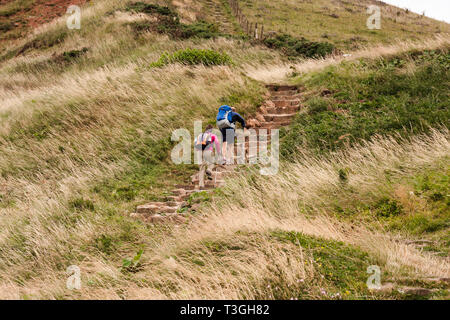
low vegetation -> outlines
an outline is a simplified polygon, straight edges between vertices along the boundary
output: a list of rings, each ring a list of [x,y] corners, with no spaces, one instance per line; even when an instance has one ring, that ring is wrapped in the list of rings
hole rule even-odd
[[[308,58],[319,58],[324,57],[332,53],[335,49],[333,45],[329,43],[325,42],[311,42],[304,38],[298,39],[286,34],[282,34],[272,38],[268,38],[264,40],[264,44],[270,48],[278,49],[288,56]]]
[[[439,22],[424,16],[379,2],[374,4],[380,6],[382,19],[382,27],[378,30],[371,30],[367,28],[367,20],[370,16],[367,12],[367,7],[375,3],[370,0],[357,0],[335,1],[324,0],[304,1],[286,1],[280,6],[276,1],[266,0],[246,0],[241,3],[241,8],[250,21],[265,25],[265,32],[272,31],[281,34],[287,34],[299,38],[303,37],[315,42],[330,42],[341,50],[353,50],[377,43],[385,44],[408,40],[424,40],[440,34],[450,33],[449,25],[444,22]]]
[[[150,14],[159,14],[165,16],[170,16],[177,19],[178,15],[174,12],[167,6],[162,6],[155,4],[148,3],[142,2],[130,2],[125,6],[125,10],[133,12],[143,13]]]
[[[290,127],[282,133],[284,144],[282,151],[283,156],[295,156],[298,149],[313,149],[319,152],[327,152],[364,140],[368,140],[376,134],[390,134],[395,132],[404,136],[428,131],[432,126],[449,125],[450,113],[447,107],[450,103],[447,93],[450,89],[449,84],[449,71],[450,55],[447,48],[440,50],[418,52],[414,51],[395,56],[371,60],[363,59],[329,67],[321,71],[296,77],[294,81],[305,86],[310,93],[305,96],[305,112],[301,113]]]
[[[170,64],[175,63],[179,63],[189,65],[197,65],[201,64],[205,66],[222,65],[231,64],[232,62],[230,56],[225,53],[220,53],[213,50],[191,49],[183,49],[185,50],[180,50],[172,54],[163,54],[158,61],[151,64],[151,67],[161,67]]]

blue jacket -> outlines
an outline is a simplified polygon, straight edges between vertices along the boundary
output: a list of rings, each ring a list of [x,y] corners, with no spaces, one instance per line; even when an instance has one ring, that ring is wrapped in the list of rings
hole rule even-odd
[[[234,112],[230,112],[228,115],[228,121],[230,121],[232,123],[239,122],[241,124],[242,128],[244,128],[246,127],[246,123],[243,117],[238,113]]]

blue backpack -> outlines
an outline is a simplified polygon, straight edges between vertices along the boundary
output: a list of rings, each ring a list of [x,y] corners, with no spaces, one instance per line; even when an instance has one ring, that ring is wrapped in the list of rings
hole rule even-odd
[[[230,106],[226,105],[224,105],[220,107],[219,110],[217,117],[217,121],[225,120],[225,119],[229,114],[232,110]],[[229,120],[228,118],[227,120]]]

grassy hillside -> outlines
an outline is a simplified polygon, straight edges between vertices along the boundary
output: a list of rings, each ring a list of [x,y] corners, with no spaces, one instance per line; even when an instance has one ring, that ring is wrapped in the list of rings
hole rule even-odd
[[[304,113],[298,115],[297,119],[291,128],[285,130],[283,139],[285,147],[282,151],[285,156],[296,155],[296,148],[314,149],[320,152],[325,152],[349,145],[361,140],[368,140],[375,134],[394,134],[409,135],[428,130],[433,127],[441,125],[449,126],[450,112],[449,108],[450,102],[448,93],[450,89],[450,47],[446,46],[438,50],[412,51],[398,55],[383,57],[379,59],[362,59],[351,61],[328,67],[320,71],[301,75],[292,74],[292,81],[305,86],[308,92],[304,97],[306,109]]]
[[[284,0],[280,1],[260,0],[246,0],[241,2],[243,13],[252,21],[265,24],[266,31],[275,31],[279,33],[287,33],[297,37],[303,37],[315,41],[330,41],[342,49],[353,49],[376,42],[391,43],[401,40],[424,39],[437,34],[450,32],[449,25],[384,3],[380,1],[366,0],[362,1],[358,0],[337,1],[319,0]],[[367,9],[369,5],[377,5],[381,7],[382,26],[380,30],[369,30],[365,24],[368,18]]]
[[[143,4],[112,0],[85,5],[81,30],[67,30],[64,17],[36,30],[33,34],[3,43],[0,62],[0,298],[38,299],[103,298],[120,299],[175,298],[348,299],[415,298],[395,291],[388,293],[374,293],[365,287],[367,265],[378,264],[384,269],[385,279],[399,286],[415,284],[436,289],[426,298],[444,298],[447,288],[426,282],[426,278],[448,276],[448,71],[449,37],[443,36],[434,42],[435,49],[423,42],[407,43],[386,56],[384,50],[358,52],[351,61],[311,59],[298,63],[315,66],[307,70],[289,68],[294,63],[280,51],[255,44],[244,38],[229,14],[230,29],[212,24],[206,1],[147,1]],[[283,81],[304,85],[304,110],[283,134],[283,169],[279,175],[266,179],[246,168],[222,190],[190,200],[200,203],[189,224],[176,227],[144,224],[128,217],[137,205],[162,198],[176,183],[183,183],[197,167],[174,165],[169,159],[172,130],[184,127],[192,131],[194,119],[212,123],[219,104],[232,104],[245,116],[253,114],[266,95],[264,81],[257,81],[248,66],[282,77]],[[66,267],[77,264],[82,270],[82,290],[73,291],[66,289]],[[430,241],[424,251],[409,243],[421,237]],[[176,53],[177,59],[154,65],[162,56]],[[404,138],[385,138],[400,132]],[[215,2],[226,15],[227,7]],[[370,43],[381,39],[367,36]],[[340,40],[349,34],[339,32]],[[157,3],[168,8],[149,6]]]

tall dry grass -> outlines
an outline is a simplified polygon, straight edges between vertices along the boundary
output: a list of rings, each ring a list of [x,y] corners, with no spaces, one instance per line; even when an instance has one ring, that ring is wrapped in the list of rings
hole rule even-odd
[[[329,213],[333,212],[336,198],[349,203],[373,198],[386,192],[389,182],[385,175],[386,169],[395,176],[405,176],[412,175],[421,168],[431,165],[436,161],[448,159],[450,148],[449,134],[447,129],[433,130],[431,136],[420,136],[412,138],[410,142],[401,142],[392,138],[379,138],[372,142],[367,142],[356,148],[337,153],[326,159],[308,156],[300,159],[298,163],[286,164],[279,175],[267,178],[259,176],[253,177],[250,185],[247,177],[237,177],[229,182],[230,199],[211,208],[202,222],[192,230],[192,237],[203,237],[207,235],[231,233],[237,230],[258,231],[272,229],[293,230],[307,234],[342,241],[358,246],[371,253],[384,262],[391,272],[400,272],[406,267],[410,275],[423,276],[440,276],[447,277],[450,273],[450,267],[448,260],[417,251],[416,249],[401,242],[394,236],[378,231],[372,231],[366,226],[349,225],[330,217]],[[345,190],[337,175],[337,168],[345,168],[351,172],[348,185]]]
[[[449,277],[450,267],[447,259],[422,252],[405,242],[401,235],[393,235],[365,223],[351,223],[335,218],[332,213],[332,203],[336,197],[354,199],[374,196],[387,185],[383,172],[387,170],[399,177],[411,175],[425,167],[448,158],[450,148],[449,131],[433,130],[431,136],[417,136],[408,141],[400,141],[390,138],[380,138],[326,158],[308,156],[300,158],[298,163],[285,164],[280,174],[270,177],[237,175],[229,179],[224,196],[205,208],[187,226],[157,229],[150,235],[142,235],[146,242],[145,257],[140,271],[134,276],[124,276],[114,262],[105,260],[94,254],[83,251],[83,259],[77,262],[83,271],[83,288],[76,293],[65,289],[66,274],[45,262],[58,259],[58,251],[69,245],[76,251],[81,249],[63,235],[63,229],[52,229],[50,234],[40,234],[35,244],[38,257],[42,255],[42,263],[35,262],[35,267],[47,270],[44,277],[23,280],[22,286],[15,283],[13,275],[3,274],[1,297],[63,298],[114,299],[133,298],[148,299],[249,299],[275,296],[268,282],[284,283],[294,293],[302,279],[302,290],[310,290],[310,298],[321,298],[320,291],[326,286],[313,266],[310,253],[294,244],[274,242],[268,235],[274,230],[293,231],[321,238],[341,241],[367,252],[394,278]],[[349,186],[354,192],[344,191],[335,169],[342,166],[350,170]],[[96,221],[86,221],[78,231],[77,241],[89,238]],[[2,262],[17,266],[15,249],[2,249]],[[213,243],[225,243],[230,249],[217,253]],[[40,229],[30,226],[36,233]]]

